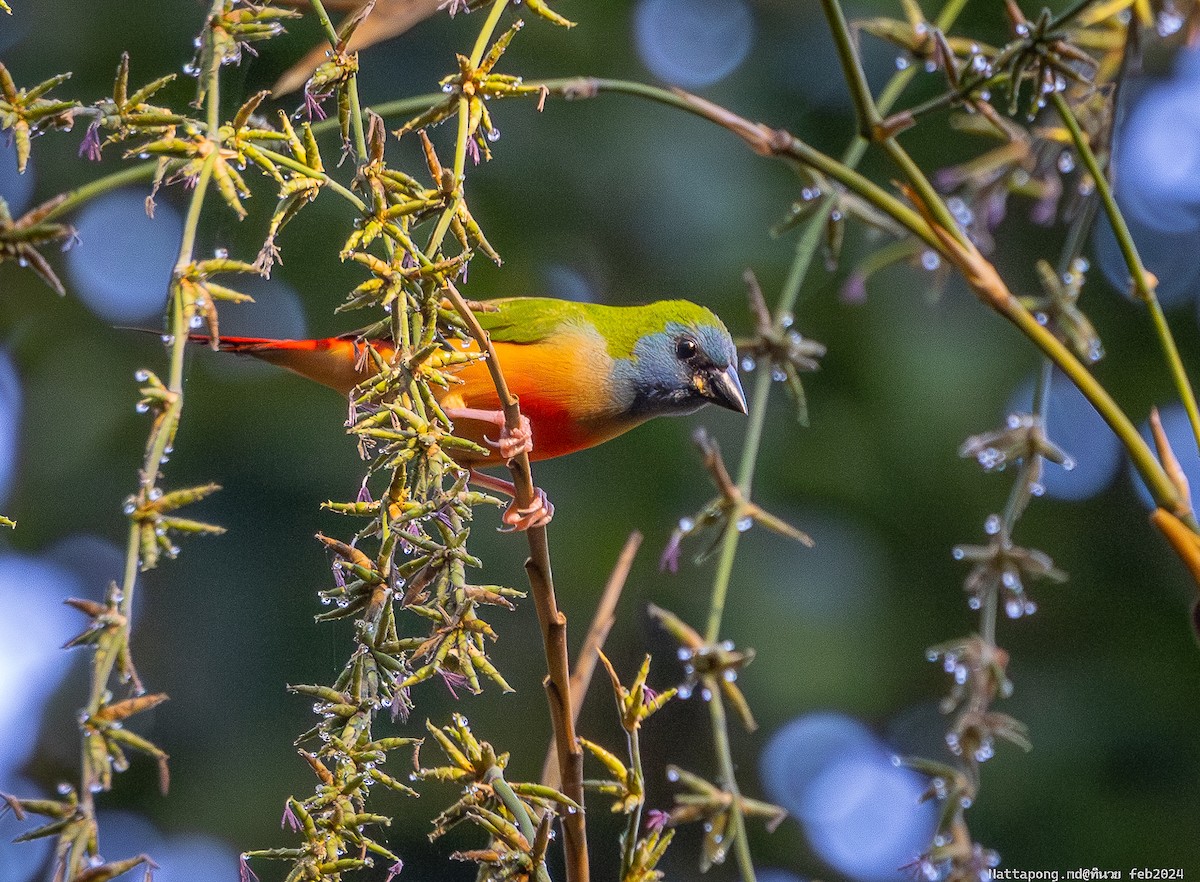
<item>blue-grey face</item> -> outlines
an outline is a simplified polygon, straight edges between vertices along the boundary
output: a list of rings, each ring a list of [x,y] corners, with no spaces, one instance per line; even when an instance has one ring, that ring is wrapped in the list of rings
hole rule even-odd
[[[613,372],[613,379],[622,386],[629,410],[634,415],[644,417],[666,414],[687,414],[710,402],[741,413],[747,413],[746,400],[737,375],[737,354],[733,341],[723,328],[709,325],[687,326],[670,322],[664,331],[644,336],[634,346],[634,360],[619,360]]]

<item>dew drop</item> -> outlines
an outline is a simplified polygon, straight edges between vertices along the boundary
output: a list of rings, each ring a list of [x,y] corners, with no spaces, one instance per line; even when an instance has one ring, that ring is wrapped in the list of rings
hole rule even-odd
[[[145,369],[138,369],[134,374],[135,381],[140,382],[145,382],[149,380],[149,372]]]
[[[668,769],[666,774],[667,780],[673,783],[678,782],[680,777],[678,771],[672,768],[673,769]]]
[[[751,372],[755,370],[756,366],[756,361],[752,356],[746,355],[741,360],[741,369],[746,372]]]
[[[144,414],[148,412],[150,408],[148,402],[144,401],[138,401],[135,406],[135,411],[140,414]]]
[[[940,266],[941,260],[938,254],[931,250],[925,250],[921,256],[921,263],[924,269],[928,271],[934,271]]]
[[[691,685],[684,684],[678,687],[677,692],[678,697],[682,700],[688,700],[691,696],[693,691]]]
[[[999,533],[1001,528],[1001,518],[995,514],[991,514],[986,519],[984,525],[985,532],[989,535],[995,535]]]
[[[1011,619],[1020,618],[1024,611],[1024,605],[1019,599],[1011,598],[1005,602],[1005,614]]]
[[[172,346],[175,341],[174,335],[170,334],[165,334],[160,337],[162,343],[167,346]]]
[[[189,321],[189,327],[193,329],[197,329],[201,327],[204,321],[203,317],[199,315],[194,315]]]
[[[736,670],[731,669],[727,669],[723,674],[723,679],[727,682],[731,683],[736,682],[738,675]]]
[[[493,142],[498,141],[500,137],[500,130],[496,128],[492,128],[486,131],[486,140]]]
[[[214,249],[214,257],[218,259],[228,259],[229,255],[228,249],[224,247],[218,247]]]
[[[1071,457],[1067,456],[1061,464],[1062,468],[1067,471],[1071,471],[1075,469],[1076,465],[1076,461]]]
[[[136,509],[136,503],[133,497],[129,497],[123,505],[122,510],[124,514],[129,515],[133,514]]]
[[[976,457],[979,464],[985,471],[1003,470],[1006,460],[1006,456],[1004,452],[994,447],[987,447],[980,451]]]
[[[687,533],[692,531],[695,527],[695,521],[691,518],[685,517],[680,519],[678,526],[678,529],[682,532]]]
[[[926,650],[926,660],[930,662],[935,662],[938,658],[939,655],[937,651],[932,649]]]
[[[776,366],[772,368],[771,375],[773,382],[784,382],[787,378],[787,374],[783,368]]]
[[[1184,22],[1184,17],[1173,9],[1164,9],[1158,16],[1156,20],[1156,31],[1160,37],[1167,37],[1172,35],[1179,31]]]
[[[737,528],[739,532],[747,532],[751,527],[754,521],[749,517],[743,517],[737,521]]]
[[[450,83],[442,84],[441,91],[448,94],[454,92],[454,86]]]
[[[163,492],[161,488],[155,487],[148,492],[148,498],[152,501],[156,501],[162,498]]]
[[[56,789],[58,794],[65,796],[70,794],[73,788],[68,782],[62,782],[58,784]]]
[[[963,548],[959,546],[957,546],[952,549],[952,557],[956,560],[963,560],[965,557],[965,552]]]
[[[936,62],[932,60],[927,60],[924,65],[924,68],[927,73],[933,73],[937,71],[938,67]]]
[[[973,610],[978,610],[982,607],[982,602],[980,598],[976,596],[970,596],[967,602],[969,608]]]
[[[907,58],[903,56],[897,56],[895,60],[895,66],[897,70],[903,71],[909,67],[909,62]]]

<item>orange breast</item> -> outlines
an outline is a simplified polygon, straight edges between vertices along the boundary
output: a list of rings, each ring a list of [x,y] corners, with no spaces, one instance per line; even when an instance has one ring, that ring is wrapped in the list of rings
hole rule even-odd
[[[530,420],[533,436],[533,460],[541,460],[569,454],[602,442],[629,428],[613,410],[608,378],[612,363],[601,342],[583,334],[571,334],[551,342],[532,344],[494,343],[508,388],[518,397],[522,414]],[[486,364],[482,360],[461,367],[454,374],[462,383],[437,394],[442,407],[499,410],[500,402]],[[456,433],[482,444],[484,436],[496,438],[500,430],[497,426],[461,418],[456,424]],[[464,464],[479,465],[501,464],[494,454],[486,459],[461,458]],[[478,351],[473,342],[454,345],[466,351]]]

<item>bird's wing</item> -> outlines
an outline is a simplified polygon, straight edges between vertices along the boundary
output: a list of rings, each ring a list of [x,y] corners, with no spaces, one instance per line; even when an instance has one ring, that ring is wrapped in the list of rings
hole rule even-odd
[[[549,298],[520,297],[485,301],[484,305],[491,308],[474,313],[480,324],[495,342],[519,344],[534,344],[552,339],[566,327],[580,326],[584,317],[582,307],[577,303]]]

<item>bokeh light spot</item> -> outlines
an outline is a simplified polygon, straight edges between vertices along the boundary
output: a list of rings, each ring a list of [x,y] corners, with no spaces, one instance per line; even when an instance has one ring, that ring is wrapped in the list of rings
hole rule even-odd
[[[19,434],[22,411],[22,392],[19,377],[14,363],[6,350],[0,348],[0,503],[6,501],[14,479],[19,452]]]
[[[126,812],[101,812],[98,825],[103,833],[104,856],[114,859],[141,853],[148,853],[159,867],[153,871],[154,882],[194,882],[198,880],[235,880],[239,877],[237,856],[233,848],[212,836],[193,833],[163,834],[149,821],[142,816]]]
[[[1109,486],[1119,469],[1121,461],[1121,448],[1118,440],[1093,406],[1064,375],[1056,371],[1052,377],[1047,409],[1047,433],[1050,439],[1064,449],[1074,460],[1074,468],[1068,470],[1054,463],[1045,462],[1041,480],[1046,496],[1060,500],[1079,501],[1095,496]],[[1031,411],[1035,379],[1031,378],[1022,384],[1010,400],[1006,413],[1027,412]]]
[[[82,211],[76,223],[79,241],[68,253],[68,267],[75,291],[88,308],[102,319],[116,324],[146,321],[162,312],[182,232],[182,219],[171,206],[160,202],[152,219],[145,214],[144,193],[125,189],[97,199]]]
[[[0,555],[0,608],[20,613],[0,616],[0,725],[0,778],[8,777],[23,763],[34,746],[28,725],[39,718],[42,707],[69,667],[71,656],[61,649],[80,617],[61,602],[63,597],[82,595],[78,583],[69,571],[39,558],[18,554]]]
[[[815,713],[793,720],[774,735],[763,752],[762,779],[769,796],[800,822],[815,853],[841,873],[860,882],[903,879],[901,867],[927,847],[933,832],[934,807],[917,801],[926,786],[919,775],[892,762],[891,753],[861,722],[835,713]]]
[[[657,78],[688,89],[712,85],[732,73],[746,58],[753,42],[754,22],[751,10],[743,0],[641,0],[634,13],[635,41],[641,60]]]
[[[1193,259],[1200,242],[1200,105],[1194,100],[1200,81],[1199,49],[1180,50],[1172,77],[1147,84],[1133,100],[1126,121],[1119,129],[1113,155],[1117,183],[1116,196],[1144,263],[1159,279],[1158,299],[1167,308],[1195,299],[1196,280],[1200,277],[1200,262]],[[1129,271],[1122,257],[1110,224],[1103,216],[1097,220],[1094,241],[1099,265],[1113,288],[1129,294]]]

